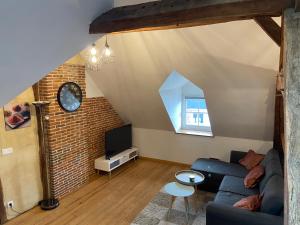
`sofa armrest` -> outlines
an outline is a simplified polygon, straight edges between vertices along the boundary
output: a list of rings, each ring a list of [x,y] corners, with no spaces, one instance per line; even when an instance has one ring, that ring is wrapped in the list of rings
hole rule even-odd
[[[277,216],[259,212],[253,212],[243,209],[235,208],[231,206],[214,202],[210,202],[207,206],[206,213],[206,225],[262,225],[283,225],[283,217]]]
[[[239,160],[243,158],[247,153],[247,152],[238,151],[232,150],[230,156],[230,163],[234,163],[239,164]]]

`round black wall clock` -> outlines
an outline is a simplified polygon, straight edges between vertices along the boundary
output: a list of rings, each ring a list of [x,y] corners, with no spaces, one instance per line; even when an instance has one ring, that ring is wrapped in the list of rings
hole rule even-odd
[[[79,109],[81,105],[82,101],[82,91],[79,85],[73,82],[68,82],[66,83],[65,83],[59,88],[57,96],[58,102],[61,108],[66,111],[69,112],[73,112]]]

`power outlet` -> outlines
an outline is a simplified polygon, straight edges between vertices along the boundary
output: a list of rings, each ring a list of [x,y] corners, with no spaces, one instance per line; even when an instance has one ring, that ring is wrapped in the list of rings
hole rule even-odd
[[[14,202],[12,201],[8,201],[7,204],[8,209],[9,208],[13,208],[14,204]]]
[[[13,148],[6,148],[2,149],[2,155],[9,155],[13,153]]]

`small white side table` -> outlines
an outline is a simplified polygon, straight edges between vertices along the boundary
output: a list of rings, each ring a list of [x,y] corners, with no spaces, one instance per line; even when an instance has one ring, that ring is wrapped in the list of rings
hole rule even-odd
[[[175,182],[173,182],[166,184],[164,187],[165,192],[169,194],[172,197],[168,213],[168,218],[176,197],[183,197],[185,202],[185,211],[187,223],[188,223],[189,219],[189,208],[188,197],[194,194],[195,190],[194,191],[194,187],[190,186],[183,185],[179,183]]]
[[[194,204],[196,215],[199,209],[197,205],[198,194],[199,194],[197,186],[205,181],[205,176],[201,173],[196,171],[190,170],[181,170],[183,171],[178,171],[175,175],[176,181],[181,184],[189,186],[193,186],[195,190],[195,199]],[[192,176],[194,177],[194,181],[192,181],[190,180],[190,176]]]

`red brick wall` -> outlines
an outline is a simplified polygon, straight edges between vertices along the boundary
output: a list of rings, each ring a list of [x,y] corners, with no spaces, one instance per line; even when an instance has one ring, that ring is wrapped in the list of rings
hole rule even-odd
[[[88,104],[87,110],[88,138],[89,160],[89,173],[90,175],[94,174],[94,160],[100,156],[104,155],[104,137],[105,131],[121,126],[123,122],[118,115],[114,110],[111,105],[106,98],[102,97],[96,98],[87,98],[87,106]]]
[[[52,189],[55,197],[61,197],[75,190],[84,184],[88,182],[89,178],[94,172],[94,159],[104,154],[104,132],[112,128],[120,126],[123,122],[106,99],[102,97],[96,98],[86,98],[85,67],[80,65],[64,64],[49,74],[39,82],[40,96],[40,100],[47,100],[52,103],[47,107],[46,112],[50,117],[48,124],[48,142],[51,160],[50,165],[50,172],[52,180]],[[62,84],[69,81],[75,82],[80,85],[83,93],[83,101],[80,109],[72,113],[68,113],[61,109],[57,101],[57,91]]]

